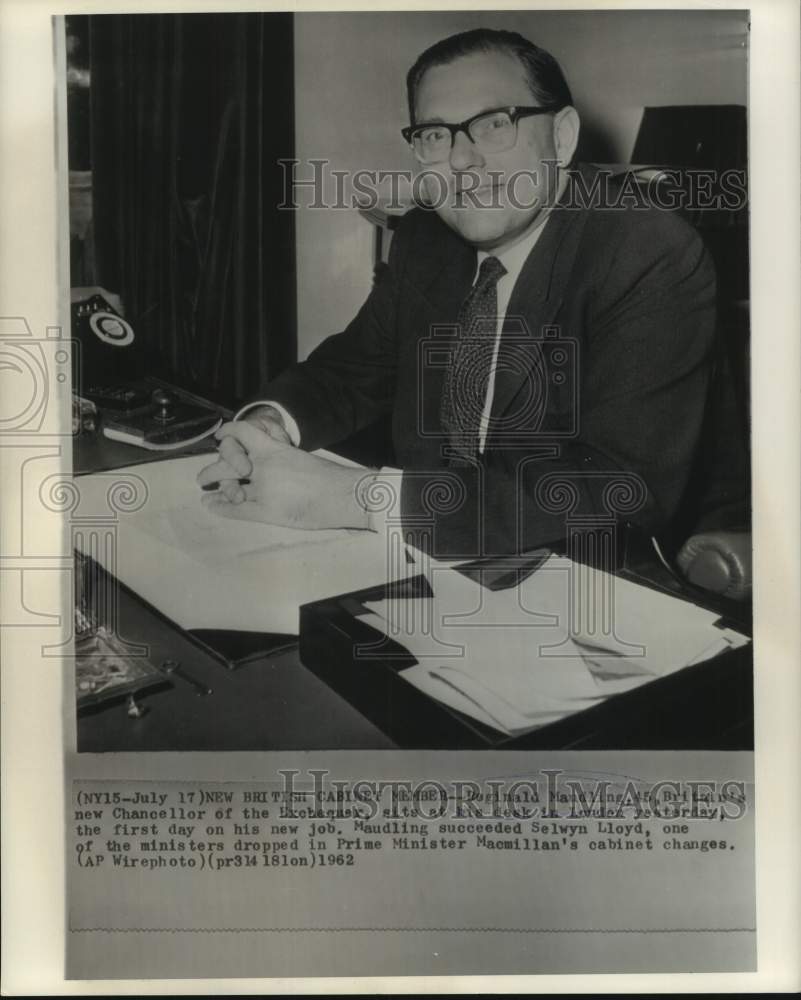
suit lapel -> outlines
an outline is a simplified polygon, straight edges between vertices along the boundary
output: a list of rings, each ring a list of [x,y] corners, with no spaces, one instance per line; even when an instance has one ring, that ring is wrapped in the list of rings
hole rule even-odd
[[[404,291],[411,294],[410,329],[414,331],[417,353],[417,420],[422,419],[422,427],[428,431],[438,430],[440,425],[440,409],[445,373],[451,362],[456,337],[455,325],[461,305],[472,285],[476,269],[477,259],[476,250],[465,243],[442,224],[443,239],[436,239],[422,246],[414,266],[415,280]],[[418,447],[422,441],[426,449],[433,445],[438,456],[441,442],[438,438],[422,438],[418,437]]]
[[[442,242],[433,240],[425,248],[419,259],[418,273],[424,277],[419,289],[432,313],[441,317],[443,322],[449,319],[454,322],[459,309],[473,282],[477,263],[477,251],[448,230],[443,222],[442,227],[447,240],[445,253]]]
[[[493,420],[502,419],[526,384],[534,390],[540,376],[544,375],[542,346],[543,328],[552,324],[561,305],[587,215],[586,210],[557,206],[552,212],[543,232],[526,261],[514,287],[506,314],[497,363],[492,412]],[[562,200],[568,196],[569,185]]]

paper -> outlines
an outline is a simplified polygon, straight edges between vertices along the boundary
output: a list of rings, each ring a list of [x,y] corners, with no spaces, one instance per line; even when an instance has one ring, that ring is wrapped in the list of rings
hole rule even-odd
[[[106,474],[81,477],[81,515],[85,517],[108,515],[107,493],[112,482],[138,476],[147,486],[148,498],[140,510],[119,514],[115,551],[91,551],[78,533],[75,544],[183,629],[213,628],[298,634],[300,604],[382,583],[408,572],[405,566],[388,561],[384,536],[357,530],[302,530],[222,518],[203,508],[195,474],[210,461],[208,454],[174,459],[117,470],[112,477]],[[325,452],[324,457],[339,460]]]
[[[611,669],[616,659],[619,668],[626,669],[639,662],[652,674],[662,676],[696,661],[707,648],[727,637],[730,646],[748,642],[747,638],[731,630],[724,632],[716,626],[719,614],[663,592],[602,571],[573,563],[566,557],[551,556],[543,567],[523,582],[518,591],[521,608],[533,613],[551,613],[561,617],[572,638],[600,662],[606,659]]]
[[[529,715],[523,715],[488,689],[480,685],[467,674],[448,675],[448,667],[436,672],[424,666],[417,665],[402,672],[402,676],[420,690],[437,700],[494,729],[512,735],[528,731],[564,717],[566,711],[562,705],[549,706],[543,700],[538,711],[531,710]]]
[[[401,673],[404,678],[432,697],[508,734],[527,731],[589,707],[600,701],[749,641],[744,635],[715,625],[719,615],[672,596],[551,555],[537,571],[516,587],[492,592],[445,564],[422,560],[418,566],[426,575],[435,597],[415,601],[387,600],[368,603],[366,621],[406,647],[419,662]]]

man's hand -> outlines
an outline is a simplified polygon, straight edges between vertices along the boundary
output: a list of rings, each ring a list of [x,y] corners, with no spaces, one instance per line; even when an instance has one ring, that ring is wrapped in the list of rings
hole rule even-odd
[[[252,464],[247,452],[238,438],[231,435],[222,435],[222,428],[215,434],[220,442],[219,449],[220,461],[213,466],[219,474],[212,478],[200,479],[211,467],[203,468],[197,479],[203,486],[218,481],[220,491],[226,499],[233,503],[242,503],[246,497],[238,479],[250,478],[252,472]],[[280,413],[272,406],[266,405],[253,408],[246,413],[241,423],[249,424],[281,444],[292,444]]]
[[[203,504],[220,516],[302,528],[368,528],[368,515],[357,499],[357,488],[367,475],[364,470],[347,468],[307,453],[275,438],[246,421],[236,421],[222,426],[217,433],[220,443],[220,459],[201,471],[197,478],[201,487],[218,481],[221,485],[220,491],[203,497]],[[224,489],[222,485],[233,473],[237,478],[250,478],[248,485],[235,484],[235,489]]]

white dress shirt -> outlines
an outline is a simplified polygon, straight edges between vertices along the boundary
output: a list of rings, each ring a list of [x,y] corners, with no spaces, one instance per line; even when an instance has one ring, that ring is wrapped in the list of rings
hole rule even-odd
[[[504,321],[513,290],[525,262],[545,227],[546,221],[524,235],[519,241],[498,251],[478,252],[477,269],[474,284],[481,264],[489,256],[495,256],[504,266],[506,273],[497,281],[497,313],[498,319],[494,347],[485,400],[479,427],[479,453],[483,454],[485,446],[494,396],[496,368],[503,326]]]

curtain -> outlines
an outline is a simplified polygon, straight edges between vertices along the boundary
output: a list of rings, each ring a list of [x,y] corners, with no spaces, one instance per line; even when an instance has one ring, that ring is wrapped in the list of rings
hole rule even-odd
[[[144,344],[158,359],[159,373],[230,406],[251,395],[296,358],[295,254],[293,213],[280,210],[282,174],[277,160],[293,156],[294,130],[292,14],[101,15],[90,18],[92,172],[98,283],[122,295],[127,315]]]

